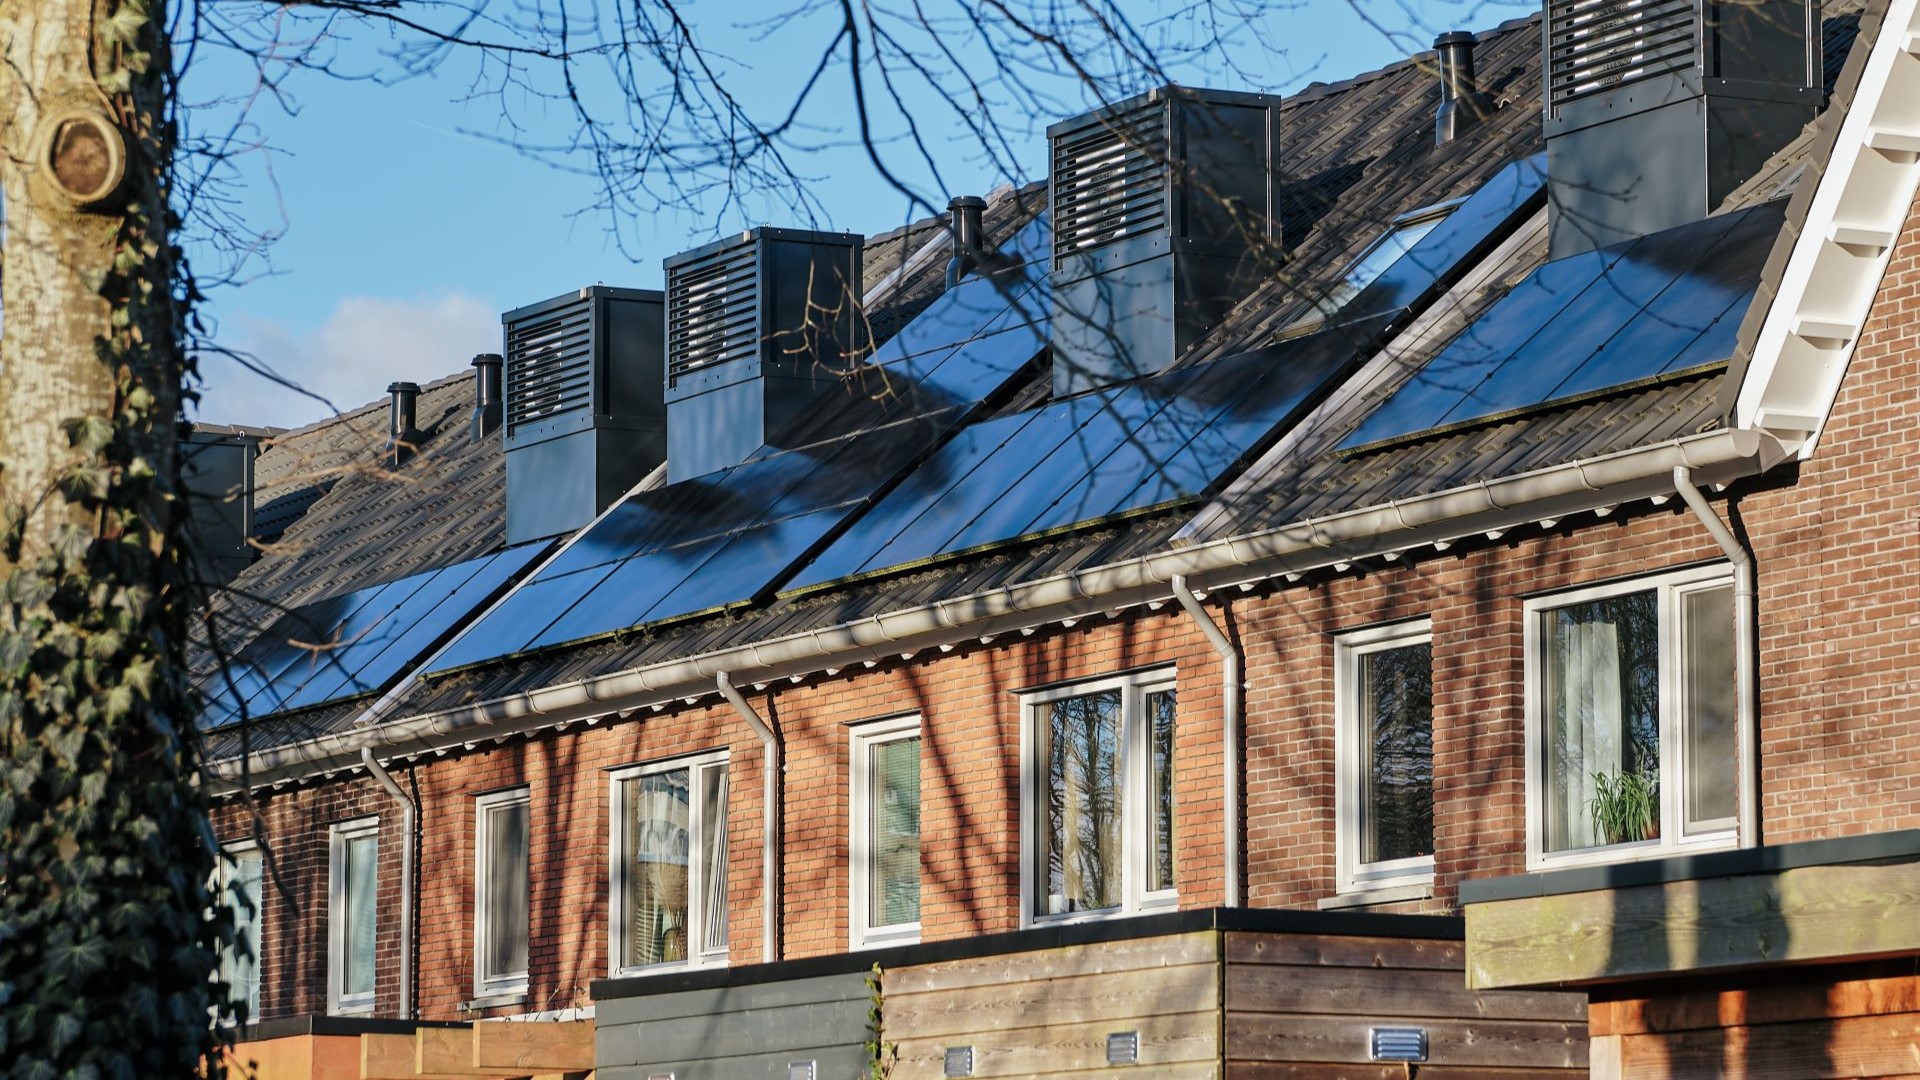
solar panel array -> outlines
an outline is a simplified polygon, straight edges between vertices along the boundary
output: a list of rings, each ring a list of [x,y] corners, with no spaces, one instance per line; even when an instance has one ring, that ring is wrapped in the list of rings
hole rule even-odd
[[[535,543],[320,600],[286,612],[221,669],[202,679],[202,726],[215,727],[241,720],[299,709],[381,690],[493,597],[550,545]]]
[[[435,670],[448,670],[499,657],[748,603],[777,586],[835,529],[1030,365],[1046,346],[1049,331],[1045,257],[1050,238],[1044,216],[1021,231],[997,259],[1002,272],[963,280],[905,326],[847,380],[847,393],[779,438],[787,446],[806,443],[816,433],[855,431],[791,450],[769,445],[740,465],[632,496],[605,516],[496,610],[462,636],[436,661]]]
[[[1545,264],[1520,283],[1393,394],[1341,444],[1345,450],[1490,418],[1728,359],[1769,250],[1781,227],[1785,203],[1776,202],[1714,217],[1635,240]]]
[[[1270,434],[1289,425],[1336,372],[1352,361],[1368,337],[1343,327],[1149,379],[1100,390],[963,429],[823,552],[790,586],[797,591],[1148,509],[1201,495]]]

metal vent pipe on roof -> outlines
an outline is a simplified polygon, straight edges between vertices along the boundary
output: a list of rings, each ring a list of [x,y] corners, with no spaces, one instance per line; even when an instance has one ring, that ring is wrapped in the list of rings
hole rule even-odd
[[[390,464],[398,465],[416,449],[422,436],[417,426],[417,400],[421,390],[419,384],[397,380],[389,385],[388,391],[391,396],[388,459]]]
[[[946,268],[946,287],[950,289],[955,287],[967,272],[980,267],[980,256],[984,249],[983,215],[988,202],[979,196],[956,196],[949,203],[951,218],[952,254]]]
[[[1452,31],[1437,36],[1434,46],[1440,83],[1440,98],[1435,121],[1435,145],[1444,145],[1473,127],[1492,109],[1489,99],[1478,90],[1474,59],[1477,38],[1472,32]]]
[[[500,428],[503,412],[503,380],[504,356],[494,353],[481,353],[473,358],[472,365],[476,370],[475,387],[476,395],[471,417],[471,437],[477,444]]]

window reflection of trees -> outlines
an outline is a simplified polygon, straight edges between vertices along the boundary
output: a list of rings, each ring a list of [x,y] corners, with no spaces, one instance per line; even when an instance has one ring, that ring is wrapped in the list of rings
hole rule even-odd
[[[1360,682],[1363,687],[1367,745],[1367,775],[1363,862],[1369,863],[1433,855],[1433,837],[1431,644],[1421,643],[1364,654],[1361,658]]]
[[[1121,717],[1121,692],[1113,689],[1054,702],[1049,707],[1048,746],[1047,895],[1041,914],[1058,914],[1115,907],[1121,903],[1121,869],[1119,865],[1119,756]]]

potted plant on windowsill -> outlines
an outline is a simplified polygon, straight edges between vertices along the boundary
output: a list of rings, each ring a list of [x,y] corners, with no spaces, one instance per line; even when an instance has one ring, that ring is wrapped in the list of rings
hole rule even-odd
[[[1608,846],[1643,841],[1658,836],[1657,820],[1659,804],[1658,776],[1649,771],[1620,771],[1592,773],[1595,793],[1588,803],[1595,836]]]

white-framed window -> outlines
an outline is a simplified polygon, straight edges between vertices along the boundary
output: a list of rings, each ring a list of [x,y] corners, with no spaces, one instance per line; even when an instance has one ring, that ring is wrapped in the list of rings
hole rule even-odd
[[[1431,883],[1434,874],[1431,626],[1424,620],[1350,632],[1335,638],[1335,693],[1338,826],[1336,836],[1339,892],[1353,893]]]
[[[850,764],[850,919],[852,948],[918,942],[920,930],[921,872],[920,821],[921,795],[921,728],[918,716],[872,722],[853,728]]]
[[[1022,695],[1022,869],[1023,923],[1034,923],[1130,914],[1176,905],[1174,811],[1175,683],[1172,671],[1163,668]]]
[[[1737,719],[1732,574],[1726,566],[1706,566],[1536,598],[1525,602],[1529,865],[1537,867],[1649,857],[1737,842],[1736,763]]]
[[[263,853],[255,842],[247,841],[224,846],[214,874],[215,895],[230,906],[234,918],[235,945],[221,949],[219,960],[219,979],[229,989],[237,1022],[248,1023],[258,1018],[260,991],[260,959],[264,870]]]
[[[475,997],[523,994],[528,985],[530,792],[524,787],[482,795],[476,799],[475,891]]]
[[[329,917],[329,1012],[334,1013],[370,1012],[375,1006],[375,986],[378,872],[378,817],[370,817],[334,824],[330,831]]]
[[[610,968],[614,976],[726,963],[728,942],[727,809],[728,757],[723,751],[622,769],[612,773]]]

